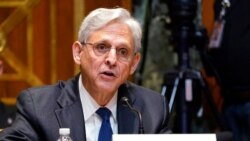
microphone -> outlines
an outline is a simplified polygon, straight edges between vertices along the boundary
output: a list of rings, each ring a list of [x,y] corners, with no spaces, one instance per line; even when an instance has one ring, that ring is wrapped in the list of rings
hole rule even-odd
[[[129,109],[133,111],[138,115],[139,121],[139,134],[144,134],[144,130],[142,118],[140,111],[132,107],[130,103],[129,104],[129,99],[127,97],[123,97],[122,96],[121,101],[126,104],[129,108]]]

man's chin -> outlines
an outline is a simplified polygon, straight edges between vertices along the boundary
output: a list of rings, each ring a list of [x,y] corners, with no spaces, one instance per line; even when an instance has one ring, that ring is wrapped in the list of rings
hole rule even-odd
[[[111,93],[117,90],[118,89],[117,82],[116,83],[114,82],[101,82],[103,83],[99,83],[98,87],[101,91]]]

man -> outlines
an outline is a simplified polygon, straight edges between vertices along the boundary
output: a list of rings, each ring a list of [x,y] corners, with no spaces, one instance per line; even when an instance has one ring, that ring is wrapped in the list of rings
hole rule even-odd
[[[15,117],[15,108],[9,108],[5,103],[1,101],[1,98],[0,101],[0,131],[3,128],[10,126],[12,122]],[[0,78],[3,73],[4,67],[3,62],[4,61],[0,60]]]
[[[168,113],[168,108],[164,97],[159,94],[126,81],[128,77],[133,74],[140,60],[141,34],[141,29],[139,23],[131,17],[128,11],[122,8],[110,9],[99,8],[93,11],[86,17],[82,23],[78,36],[78,41],[75,41],[72,46],[73,56],[75,63],[79,65],[81,70],[80,74],[66,82],[59,82],[54,85],[37,88],[32,88],[22,91],[17,100],[17,106],[18,110],[16,119],[11,127],[5,129],[0,134],[0,140],[29,140],[34,141],[39,140],[54,141],[59,137],[58,128],[70,128],[71,132],[70,134],[74,141],[94,141],[107,139],[98,136],[102,128],[102,119],[98,111],[99,108],[106,109],[111,112],[108,122],[110,122],[111,134],[135,134],[139,133],[139,128],[143,127],[145,133],[164,133],[167,131]],[[130,103],[133,108],[141,112],[143,123],[142,127],[138,114],[129,108]],[[110,130],[104,130],[108,135]]]
[[[11,125],[13,120],[15,117],[15,108],[10,108],[6,105],[0,100],[0,129],[7,127]]]
[[[249,13],[250,1],[248,0],[215,0],[215,17],[218,24],[220,28],[215,28],[217,32],[215,36],[220,37],[218,41],[219,44],[215,48],[211,48],[210,52],[210,56],[217,71],[221,84],[222,95],[224,98],[223,112],[225,116],[225,120],[226,124],[233,133],[233,141],[250,141],[250,114],[249,110],[250,106],[250,60],[250,17]]]

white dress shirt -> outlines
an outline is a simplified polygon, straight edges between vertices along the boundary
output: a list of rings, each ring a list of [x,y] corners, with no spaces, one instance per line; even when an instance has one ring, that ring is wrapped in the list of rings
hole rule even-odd
[[[99,115],[95,113],[100,107],[93,98],[87,91],[83,85],[82,83],[82,79],[81,75],[80,75],[78,83],[79,87],[80,99],[81,99],[82,107],[84,115],[85,127],[86,133],[86,137],[87,141],[98,141],[98,136],[102,121],[101,117],[99,117]],[[116,114],[117,108],[117,92],[116,92],[112,99],[109,102],[105,107],[107,107],[111,112],[112,113],[110,117],[111,129],[112,127],[113,134],[117,134],[118,132],[118,126]]]

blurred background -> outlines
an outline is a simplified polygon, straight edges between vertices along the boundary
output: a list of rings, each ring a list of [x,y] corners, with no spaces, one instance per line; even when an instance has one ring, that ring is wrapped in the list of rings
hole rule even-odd
[[[84,16],[94,9],[100,7],[123,7],[131,11],[135,18],[139,20],[143,29],[143,38],[142,42],[143,46],[142,52],[143,58],[139,67],[134,76],[131,76],[131,80],[138,84],[152,89],[161,93],[164,80],[164,74],[178,64],[178,55],[172,43],[173,37],[171,19],[167,1],[159,0],[70,0],[66,1],[58,0],[0,0],[0,55],[1,65],[0,88],[0,100],[6,106],[2,113],[6,114],[7,123],[11,124],[12,119],[14,118],[13,113],[15,110],[15,101],[20,91],[29,87],[52,84],[60,80],[66,80],[74,75],[78,72],[78,68],[74,63],[72,56],[71,45],[77,38],[77,33],[80,24]],[[195,25],[206,28],[206,36],[210,36],[214,21],[214,15],[213,8],[214,0],[197,0],[197,7],[194,20],[193,21]],[[216,130],[218,125],[210,118],[211,114],[207,111],[205,119],[194,120],[198,125],[194,127],[194,132],[212,132]],[[188,52],[190,56],[190,65],[193,69],[204,72],[204,64],[201,60],[199,52],[204,46],[200,46],[198,52],[196,47],[190,47]],[[209,77],[202,73],[211,91],[212,97],[215,102],[217,110],[220,111],[221,101],[219,90],[215,77]]]

